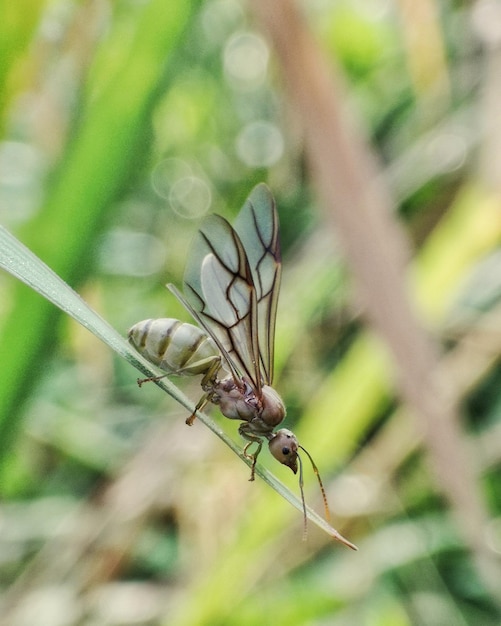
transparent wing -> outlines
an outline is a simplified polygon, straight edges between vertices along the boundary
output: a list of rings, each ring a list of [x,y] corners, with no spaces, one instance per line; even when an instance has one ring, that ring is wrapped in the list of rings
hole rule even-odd
[[[225,219],[217,215],[212,215],[206,219],[195,237],[189,256],[184,278],[184,292],[191,312],[202,325],[213,337],[225,358],[233,375],[238,379],[244,374],[259,394],[262,386],[258,337],[257,297],[252,274],[244,248],[236,232]]]
[[[222,217],[215,215],[208,217],[195,237],[189,256],[184,278],[185,300],[175,288],[170,287],[191,313],[215,340],[234,376],[239,377],[245,375],[259,394],[263,383],[271,384],[273,376],[274,338],[277,301],[280,282],[280,251],[278,237],[278,219],[271,193],[265,185],[261,184],[254,188],[236,220],[235,229]]]
[[[271,385],[273,378],[275,325],[281,274],[281,259],[279,237],[279,223],[274,200],[270,190],[265,184],[261,183],[254,188],[235,221],[234,227],[239,236],[247,255],[256,292],[258,317],[258,338],[261,369],[265,382]]]

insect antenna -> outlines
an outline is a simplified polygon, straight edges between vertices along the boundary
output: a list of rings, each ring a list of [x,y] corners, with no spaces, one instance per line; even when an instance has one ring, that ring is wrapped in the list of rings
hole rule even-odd
[[[298,446],[308,457],[318,481],[324,505],[325,517],[326,520],[330,525],[331,521],[330,513],[326,493],[318,468],[309,452],[302,446],[298,444]],[[303,539],[306,539],[306,522],[307,518],[306,513],[306,507],[303,488],[303,464],[300,456],[298,454],[299,466],[299,484],[303,506],[304,524]]]
[[[301,497],[301,500],[303,508],[303,538],[302,536],[303,541],[307,541],[307,517],[306,504],[304,494],[303,468],[302,458],[298,455],[297,457],[299,464],[299,485]]]

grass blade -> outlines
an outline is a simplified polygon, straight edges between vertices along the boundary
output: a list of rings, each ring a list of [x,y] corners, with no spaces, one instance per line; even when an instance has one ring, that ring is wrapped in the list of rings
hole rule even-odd
[[[140,371],[144,376],[151,377],[159,374],[151,368],[150,363],[135,351],[123,337],[101,317],[64,281],[34,254],[5,229],[0,226],[0,266],[8,272],[29,286],[82,325]],[[293,506],[302,512],[303,506],[299,498],[295,495],[269,471],[258,464],[255,473]],[[203,412],[197,412],[197,417],[233,451],[243,461],[250,467],[251,463],[243,454],[242,449],[231,439]],[[356,551],[357,547],[346,539],[312,509],[307,508],[307,515],[310,520],[338,541]],[[194,411],[194,405],[167,377],[154,382],[190,412]]]

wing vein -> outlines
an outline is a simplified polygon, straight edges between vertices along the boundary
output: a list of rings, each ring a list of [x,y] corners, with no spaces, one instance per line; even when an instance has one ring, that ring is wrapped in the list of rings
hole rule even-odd
[[[223,217],[212,215],[205,219],[192,244],[184,277],[185,297],[181,301],[195,318],[213,338],[218,346],[234,378],[245,376],[259,397],[263,384],[271,384],[273,377],[274,338],[277,303],[281,270],[278,234],[278,218],[271,193],[265,185],[261,184],[254,188],[239,214],[233,228]]]

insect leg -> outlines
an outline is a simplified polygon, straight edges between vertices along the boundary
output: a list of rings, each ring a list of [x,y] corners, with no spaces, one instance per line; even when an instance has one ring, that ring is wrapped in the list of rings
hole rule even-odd
[[[252,433],[249,429],[249,425],[245,422],[240,425],[238,430],[241,436],[248,441],[243,450],[243,453],[246,458],[252,461],[251,470],[251,475],[249,481],[254,481],[255,477],[255,468],[257,460],[262,448],[262,438],[257,435]],[[257,443],[258,445],[254,453],[252,454],[247,453],[248,448],[254,443]]]
[[[196,418],[196,412],[203,409],[208,402],[212,400],[214,387],[217,381],[216,375],[221,367],[221,359],[219,356],[212,359],[210,365],[201,382],[202,389],[206,392],[198,402],[193,413],[186,419],[186,424],[191,426]]]
[[[204,391],[209,391],[213,389],[215,384],[217,380],[217,375],[221,367],[221,356],[211,358],[210,364],[201,381],[201,385]]]
[[[251,446],[254,441],[252,441],[245,445],[243,452],[245,457],[252,460],[251,473],[251,477],[250,475],[249,481],[255,481],[255,467],[257,460],[257,458],[261,450],[262,446],[262,442],[258,442],[258,446],[254,454],[247,454],[247,449]]]
[[[138,378],[137,381],[138,386],[140,387],[144,384],[148,382],[156,382],[168,376],[165,374],[163,375],[155,376],[142,379]]]
[[[195,419],[196,419],[196,415],[197,411],[202,410],[211,399],[211,393],[209,392],[204,394],[197,404],[193,412],[185,421],[186,425],[192,426]]]

